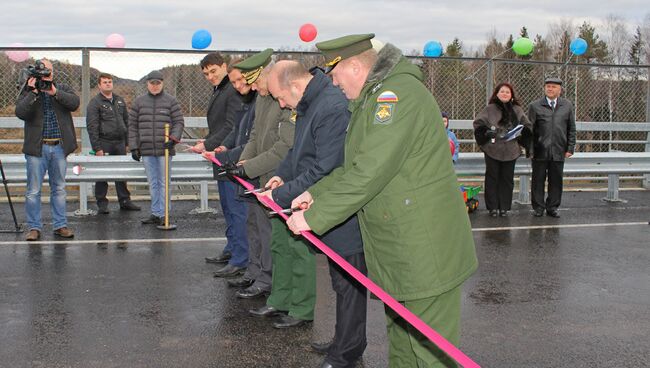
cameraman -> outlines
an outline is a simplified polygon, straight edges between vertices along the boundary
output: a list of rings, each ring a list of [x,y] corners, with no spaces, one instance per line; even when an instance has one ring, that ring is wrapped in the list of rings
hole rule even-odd
[[[111,75],[106,73],[101,73],[98,78],[98,85],[99,93],[91,99],[87,107],[86,120],[88,132],[91,144],[96,156],[113,155],[126,155],[126,148],[128,117],[128,110],[124,99],[113,92],[113,79]],[[119,204],[121,210],[138,211],[141,209],[131,202],[129,190],[125,181],[116,181],[115,186]],[[95,194],[99,214],[109,214],[107,197],[108,183],[104,181],[95,183]]]
[[[43,59],[36,62],[36,67],[21,91],[16,103],[16,116],[25,122],[23,153],[26,155],[27,186],[25,207],[29,231],[26,237],[27,241],[39,240],[42,229],[41,216],[41,188],[46,171],[49,175],[50,195],[50,203],[54,234],[66,238],[72,238],[75,234],[67,227],[66,210],[66,193],[65,188],[66,156],[77,149],[76,137],[71,113],[79,107],[80,100],[70,87],[61,83],[52,83],[54,72],[52,64],[49,60]]]

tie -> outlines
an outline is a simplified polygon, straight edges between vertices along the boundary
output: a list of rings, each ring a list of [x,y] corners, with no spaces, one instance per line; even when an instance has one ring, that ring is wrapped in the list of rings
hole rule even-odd
[[[554,101],[550,101],[550,106],[553,111],[555,107],[555,105],[556,102]]]

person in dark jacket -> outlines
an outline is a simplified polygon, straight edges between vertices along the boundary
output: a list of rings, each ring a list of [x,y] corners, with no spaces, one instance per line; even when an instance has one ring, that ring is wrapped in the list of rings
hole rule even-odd
[[[165,202],[165,186],[169,187],[169,182],[165,183],[165,150],[169,150],[169,166],[171,170],[171,156],[175,155],[174,145],[181,139],[184,126],[184,118],[179,104],[176,98],[163,91],[163,74],[157,70],[153,70],[146,78],[148,93],[135,99],[129,112],[128,139],[129,145],[133,159],[137,161],[143,160],[147,177],[151,199],[151,215],[147,218],[142,220],[142,224],[151,224],[162,225],[164,220],[165,206],[170,210],[171,204]],[[169,138],[165,137],[165,124],[170,124]]]
[[[113,76],[107,73],[101,73],[98,78],[98,86],[99,92],[88,104],[86,114],[86,124],[92,148],[96,156],[113,155],[126,155],[126,147],[128,123],[128,110],[124,99],[113,92]],[[131,202],[129,190],[125,181],[116,181],[115,185],[120,209],[139,212],[140,208]],[[108,183],[104,181],[95,183],[95,194],[99,214],[109,214],[107,197]]]
[[[486,166],[485,179],[485,203],[491,217],[508,216],[511,208],[514,183],[514,172],[516,160],[521,154],[522,146],[527,147],[532,133],[532,127],[515,94],[514,88],[509,83],[500,83],[495,88],[487,106],[482,110],[474,121],[474,132],[476,141],[484,153]],[[507,133],[519,125],[524,126],[519,139],[510,139]]]
[[[533,125],[531,199],[535,217],[541,217],[546,209],[547,216],[559,218],[558,208],[560,206],[563,187],[563,174],[564,160],[572,156],[574,152],[576,141],[575,112],[573,105],[569,100],[560,97],[562,89],[562,80],[558,78],[547,78],[544,85],[545,97],[535,101],[529,105],[528,118]],[[545,201],[545,183],[548,177],[548,196]]]
[[[242,103],[241,96],[234,88],[228,77],[228,63],[225,57],[217,52],[211,52],[201,60],[200,65],[204,76],[213,87],[213,91],[208,106],[207,115],[208,135],[197,143],[193,148],[196,152],[212,151],[222,145],[223,141],[233,129],[236,123],[237,116],[241,113]],[[206,262],[220,264],[228,262],[232,254],[233,241],[232,230],[231,209],[227,207],[229,201],[219,200],[220,204],[225,217],[227,229],[226,234],[228,241],[222,252],[216,256],[204,258]],[[219,178],[217,184],[220,198],[225,198],[227,189],[225,185],[227,178]],[[217,167],[213,165],[214,176],[217,180]]]
[[[347,100],[343,94],[319,68],[310,73],[297,61],[280,61],[274,67],[269,78],[269,90],[282,106],[294,109],[297,117],[294,144],[267,185],[275,188],[265,193],[284,209],[290,207],[292,200],[343,163],[345,137],[350,117]],[[274,327],[283,328],[301,325],[312,320],[316,294],[315,285],[315,261],[311,246],[302,238],[294,238],[284,225],[274,223],[272,244],[273,274],[272,292],[265,306],[251,312],[256,315],[266,315],[284,311],[289,313],[275,322]],[[333,367],[351,367],[361,357],[366,346],[365,334],[367,293],[364,287],[355,281],[344,271],[330,261],[330,272],[333,288],[337,296],[336,323],[333,341],[326,349],[327,355],[322,366]],[[367,274],[360,229],[356,214],[321,236],[322,240],[363,274]]]
[[[291,120],[291,111],[281,108],[277,101],[268,93],[268,78],[272,65],[273,49],[267,49],[234,65],[241,73],[246,82],[258,94],[255,104],[255,119],[249,139],[242,152],[236,167],[230,170],[230,174],[245,178],[252,178],[259,183],[264,184],[273,176],[277,167],[287,154],[294,141],[295,124]],[[249,258],[247,270],[242,277],[228,281],[228,286],[244,288],[234,294],[240,298],[254,298],[270,294],[272,279],[272,263],[270,246],[272,225],[265,208],[251,195],[253,202],[248,204],[247,233],[249,249]]]
[[[26,160],[27,184],[25,206],[28,229],[26,241],[38,240],[42,231],[41,210],[41,190],[44,177],[48,172],[50,190],[50,205],[54,235],[71,239],[75,234],[67,227],[66,210],[66,188],[65,175],[67,166],[66,157],[77,149],[76,136],[71,113],[79,107],[80,99],[69,86],[62,83],[53,82],[54,70],[52,63],[46,59],[37,61],[37,67],[46,68],[50,71],[50,75],[42,78],[39,84],[34,76],[28,79],[17,98],[15,112],[16,116],[25,122],[23,151]]]
[[[227,225],[226,235],[230,246],[231,256],[228,260],[226,265],[214,272],[214,277],[234,277],[242,275],[248,266],[248,255],[247,220],[249,203],[238,195],[238,191],[241,186],[233,181],[220,182],[223,189],[220,199],[224,208],[228,208],[229,213],[225,214]],[[255,103],[257,95],[246,82],[239,70],[232,66],[239,60],[233,62],[228,67],[228,73],[229,79],[235,89],[242,97],[242,104],[235,118],[235,127],[222,142],[222,145],[215,150],[217,157],[224,167],[230,167],[237,162],[251,132],[255,116]]]

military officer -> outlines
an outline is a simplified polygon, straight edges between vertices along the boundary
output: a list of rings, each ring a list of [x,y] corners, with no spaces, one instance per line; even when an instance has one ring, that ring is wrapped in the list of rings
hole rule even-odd
[[[279,104],[269,93],[267,80],[271,66],[273,50],[269,48],[246,59],[234,65],[234,68],[239,69],[247,83],[259,94],[256,100],[254,125],[248,141],[243,150],[239,159],[238,167],[231,173],[241,177],[258,178],[260,183],[266,183],[274,174],[276,169],[293,144],[295,127],[295,123],[291,120],[291,112],[281,108]],[[244,288],[236,292],[236,296],[242,298],[252,298],[264,295],[271,292],[272,272],[272,265],[270,245],[271,239],[271,222],[261,204],[256,201],[248,206],[247,233],[249,244],[249,263],[245,274],[240,278],[227,281],[230,286]]]
[[[422,83],[423,76],[419,68],[408,61],[394,45],[387,44],[378,52],[371,47],[372,34],[347,36],[315,44],[327,58],[326,69],[350,101],[351,117],[345,144],[344,164],[292,201],[292,207],[300,205],[308,210],[295,212],[287,222],[292,231],[311,230],[321,235],[356,212],[360,221],[369,276],[386,291],[452,343],[458,343],[462,284],[476,269],[478,264],[468,216],[460,195],[440,111],[435,99]],[[395,313],[386,308],[389,343],[390,367],[427,367],[453,364],[447,356]]]

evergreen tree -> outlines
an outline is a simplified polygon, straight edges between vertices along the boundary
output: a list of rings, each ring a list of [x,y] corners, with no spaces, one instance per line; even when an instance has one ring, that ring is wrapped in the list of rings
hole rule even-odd
[[[608,52],[607,45],[604,41],[600,39],[599,35],[595,32],[595,28],[589,23],[586,21],[579,27],[579,37],[584,39],[587,43],[588,47],[586,52],[578,58],[587,63],[598,62],[602,63],[607,62]]]

